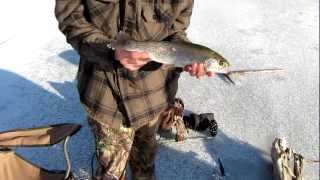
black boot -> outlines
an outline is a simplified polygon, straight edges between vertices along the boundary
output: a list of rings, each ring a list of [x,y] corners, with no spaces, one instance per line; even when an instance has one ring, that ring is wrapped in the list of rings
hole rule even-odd
[[[204,113],[199,115],[199,114],[192,113],[190,116],[184,116],[184,122],[187,128],[189,128],[198,131],[204,131],[208,129],[209,134],[212,136],[216,136],[218,127],[217,123],[214,118],[214,114],[212,113]]]

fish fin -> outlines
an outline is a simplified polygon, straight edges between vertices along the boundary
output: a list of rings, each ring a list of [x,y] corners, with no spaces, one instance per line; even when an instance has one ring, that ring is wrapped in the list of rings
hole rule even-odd
[[[121,30],[118,34],[116,39],[118,39],[116,40],[122,42],[123,41],[127,41],[132,39],[129,35],[122,31]]]
[[[228,79],[229,83],[232,83],[230,84],[235,85],[235,82],[230,78],[229,74],[224,74],[225,78]]]
[[[235,83],[230,77],[228,74],[217,73],[218,77],[225,82],[229,84],[235,85]]]
[[[114,49],[117,48],[122,47],[127,44],[130,39],[131,39],[129,35],[126,34],[122,31],[120,31],[116,37],[116,39],[111,41],[110,46],[110,47]]]

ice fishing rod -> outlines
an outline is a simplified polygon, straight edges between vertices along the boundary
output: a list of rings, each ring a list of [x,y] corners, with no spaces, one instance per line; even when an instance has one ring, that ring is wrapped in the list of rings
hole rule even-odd
[[[284,72],[285,70],[281,68],[267,68],[263,69],[245,69],[233,70],[229,71],[226,73],[217,73],[218,77],[222,79],[224,81],[230,84],[235,85],[235,83],[230,76],[237,75],[244,75],[250,73],[259,73],[257,72],[264,73],[269,73],[280,72]]]

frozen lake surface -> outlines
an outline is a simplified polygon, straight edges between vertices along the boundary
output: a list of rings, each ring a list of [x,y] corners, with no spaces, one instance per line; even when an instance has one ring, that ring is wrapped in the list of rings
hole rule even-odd
[[[180,180],[210,180],[217,169],[217,158],[221,158],[228,180],[270,180],[272,175],[270,157],[270,149],[273,139],[278,136],[286,138],[292,148],[309,159],[319,159],[319,2],[311,0],[285,0],[279,1],[263,0],[201,0],[195,2],[194,11],[188,35],[193,42],[203,44],[220,52],[230,61],[234,68],[261,68],[278,67],[286,69],[286,73],[250,75],[235,79],[237,86],[230,86],[217,78],[205,78],[200,81],[184,73],[179,82],[180,87],[178,94],[185,102],[186,109],[190,112],[200,113],[213,112],[219,125],[219,135],[213,140],[189,140],[179,143],[161,144],[157,158],[157,178],[161,180],[175,179]],[[83,128],[71,141],[71,155],[74,171],[79,179],[87,179],[90,175],[90,162],[94,147],[92,136],[85,118],[85,114],[79,102],[75,85],[75,78],[78,62],[78,56],[66,42],[63,35],[58,31],[53,12],[55,3],[51,1],[23,2],[10,1],[0,7],[1,30],[0,37],[0,131],[51,124],[70,122],[83,124]],[[55,146],[51,148],[25,149],[18,151],[26,157],[48,168],[64,168],[61,146]],[[305,180],[319,180],[319,164],[305,164]],[[190,136],[196,135],[191,131]]]

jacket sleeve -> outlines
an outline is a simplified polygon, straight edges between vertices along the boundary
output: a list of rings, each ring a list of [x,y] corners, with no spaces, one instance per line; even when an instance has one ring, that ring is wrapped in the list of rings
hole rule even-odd
[[[65,35],[68,43],[82,56],[86,56],[85,60],[86,59],[93,62],[101,64],[106,64],[107,59],[106,56],[111,54],[111,49],[107,48],[107,43],[110,43],[110,38],[88,21],[85,16],[84,5],[82,0],[56,0],[55,11],[55,15],[58,21],[60,31]]]
[[[193,0],[185,0],[187,1],[182,1],[185,3],[181,12],[178,17],[174,20],[173,25],[173,34],[170,36],[168,38],[169,41],[189,41],[187,37],[186,30],[188,27],[189,26],[192,13],[193,4]]]

